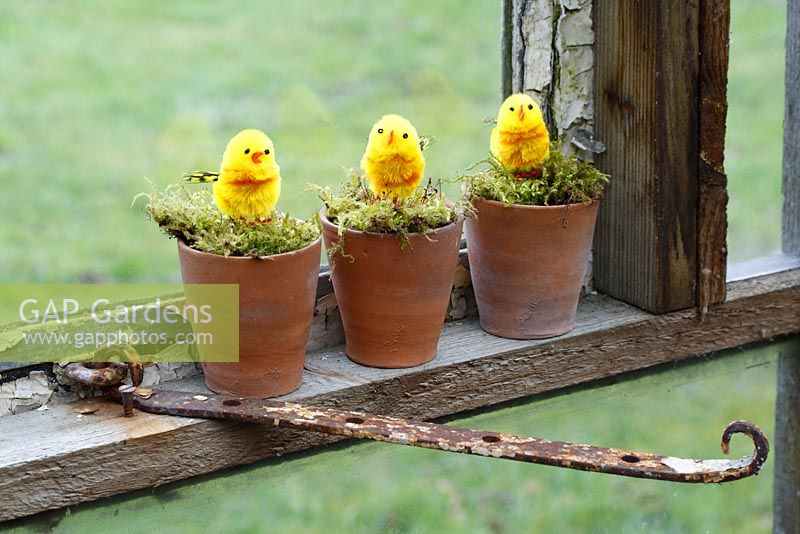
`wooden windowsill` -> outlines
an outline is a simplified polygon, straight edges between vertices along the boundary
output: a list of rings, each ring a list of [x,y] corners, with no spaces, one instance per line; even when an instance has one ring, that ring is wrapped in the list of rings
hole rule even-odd
[[[348,361],[341,346],[309,353],[303,386],[284,399],[315,405],[346,408],[419,419],[436,418],[733,347],[800,332],[800,268],[729,283],[727,303],[712,307],[703,318],[695,308],[656,316],[602,295],[591,295],[581,300],[576,329],[565,336],[546,340],[525,341],[497,338],[481,331],[476,318],[446,324],[436,359],[418,368],[390,370],[366,368]],[[329,443],[337,439],[323,435],[261,426],[137,413],[134,418],[122,418],[120,406],[99,400],[89,400],[38,411],[0,418],[0,521],[152,486]],[[200,376],[159,386],[186,391],[205,391]],[[73,409],[86,404],[97,405],[96,413],[80,416]]]

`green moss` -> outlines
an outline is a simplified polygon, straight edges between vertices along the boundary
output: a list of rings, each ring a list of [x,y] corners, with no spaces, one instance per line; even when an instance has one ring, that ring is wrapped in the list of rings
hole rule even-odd
[[[184,240],[190,247],[203,252],[227,256],[265,256],[289,252],[303,248],[317,239],[320,233],[318,221],[302,221],[277,212],[272,212],[269,223],[255,223],[231,218],[220,212],[215,204],[210,190],[206,188],[191,192],[183,186],[171,185],[164,190],[158,191],[153,187],[149,193],[142,193],[135,198],[144,197],[147,201],[144,209],[150,219],[157,223],[163,232],[172,237]]]
[[[495,158],[491,156],[487,159],[477,163],[473,168],[483,163],[488,164],[488,168],[480,172],[466,176],[469,195],[510,204],[537,205],[560,205],[585,202],[591,200],[599,200],[602,196],[604,187],[609,181],[609,177],[590,164],[579,159],[574,155],[565,155],[561,152],[557,143],[553,143],[549,154],[538,170],[538,176],[531,178],[525,177],[519,178],[509,171]]]
[[[448,201],[438,187],[434,187],[430,182],[423,188],[418,188],[412,196],[404,199],[379,198],[369,190],[363,178],[351,170],[349,176],[341,184],[338,193],[334,193],[329,187],[310,185],[309,190],[316,192],[326,206],[328,219],[340,227],[340,234],[344,233],[345,229],[376,233],[395,234],[404,242],[410,233],[423,233],[443,227],[453,222],[465,212],[466,203],[460,199],[454,203]]]

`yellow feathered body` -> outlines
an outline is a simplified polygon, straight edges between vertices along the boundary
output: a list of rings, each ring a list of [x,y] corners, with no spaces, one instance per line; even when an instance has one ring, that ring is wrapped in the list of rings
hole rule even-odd
[[[266,217],[275,207],[281,191],[280,168],[275,159],[273,142],[263,133],[252,128],[239,133],[230,140],[223,156],[218,179],[214,185],[213,193],[215,201],[222,212],[234,218],[256,220]]]
[[[387,196],[393,198],[406,198],[414,192],[423,178],[425,163],[417,131],[409,121],[398,115],[384,115],[373,127],[370,133],[367,146],[361,161],[361,166],[366,175],[370,190],[378,196]]]
[[[540,108],[527,94],[515,94],[508,97],[502,104],[498,114],[497,123],[491,134],[490,143],[490,151],[509,171],[514,173],[530,171],[544,160],[549,153],[550,139]]]

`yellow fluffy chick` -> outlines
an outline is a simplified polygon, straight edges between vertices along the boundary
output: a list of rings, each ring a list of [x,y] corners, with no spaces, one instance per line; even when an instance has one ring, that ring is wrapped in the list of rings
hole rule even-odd
[[[406,119],[398,115],[390,114],[382,117],[373,127],[369,135],[367,147],[361,161],[361,166],[365,173],[369,187],[376,195],[397,198],[404,198],[411,195],[422,180],[425,164],[418,134],[413,125]]]
[[[273,143],[263,132],[253,129],[246,129],[235,135],[229,142],[223,155],[219,173],[196,172],[186,176],[188,182],[215,182],[213,190],[215,202],[221,211],[233,218],[242,218],[250,220],[260,220],[266,217],[274,208],[280,195],[281,185],[280,168],[276,162]]]
[[[550,143],[548,131],[544,122],[541,110],[531,97],[525,94],[520,93],[509,96],[503,103],[498,113],[497,124],[491,133],[490,144],[490,151],[509,171],[515,174],[529,172],[547,157]]]

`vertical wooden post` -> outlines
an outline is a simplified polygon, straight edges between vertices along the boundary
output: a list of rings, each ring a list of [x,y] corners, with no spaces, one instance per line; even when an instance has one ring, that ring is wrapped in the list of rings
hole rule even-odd
[[[724,149],[727,108],[727,76],[729,60],[730,6],[729,1],[701,0],[699,36],[700,50],[699,151],[699,176],[697,234],[697,306],[705,311],[710,305],[724,302],[726,293],[727,238],[727,179],[724,169]]]
[[[784,141],[783,160],[783,221],[782,248],[784,253],[800,253],[800,0],[788,0],[786,50],[785,93]]]
[[[593,130],[608,150],[596,158],[599,167],[612,175],[612,184],[601,206],[594,248],[594,282],[597,289],[652,312],[661,313],[698,305],[702,310],[725,299],[726,251],[726,178],[723,167],[728,56],[729,0],[662,0],[654,3],[634,0],[504,0],[504,45],[502,91],[526,91],[541,103],[551,129],[568,144],[576,130]]]
[[[776,534],[792,534],[800,532],[800,341],[789,342],[779,355],[777,379],[775,434],[773,445],[774,451],[773,518],[773,529]]]
[[[694,306],[696,302],[698,245],[698,197],[700,30],[698,2],[667,0],[656,2],[639,2],[635,0],[603,0],[595,3],[596,60],[595,107],[596,133],[608,149],[597,158],[598,167],[612,175],[613,182],[602,202],[595,239],[594,278],[597,289],[650,311],[658,313]]]

